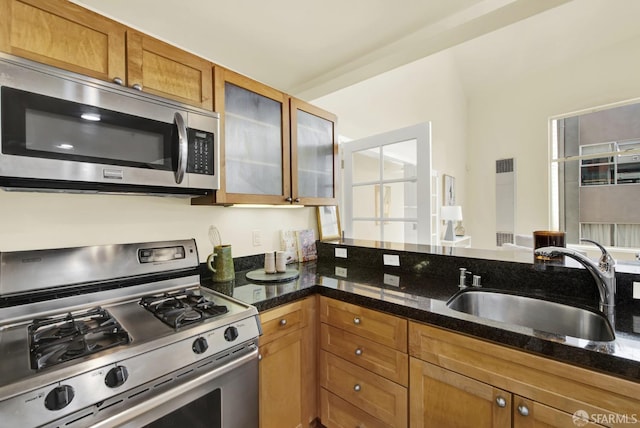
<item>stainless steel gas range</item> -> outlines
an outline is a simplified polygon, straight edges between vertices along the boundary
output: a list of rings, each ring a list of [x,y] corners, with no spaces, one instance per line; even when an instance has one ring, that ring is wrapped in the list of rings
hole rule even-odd
[[[0,416],[2,426],[31,427],[101,427],[180,426],[222,428],[249,428],[258,426],[258,339],[260,328],[256,308],[200,286],[198,271],[199,261],[195,240],[174,241],[0,253]]]

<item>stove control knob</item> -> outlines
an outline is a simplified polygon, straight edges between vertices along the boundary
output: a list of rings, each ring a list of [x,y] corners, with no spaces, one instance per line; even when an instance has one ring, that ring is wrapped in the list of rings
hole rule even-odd
[[[235,326],[231,326],[226,329],[224,333],[224,337],[227,341],[231,342],[235,340],[238,336],[239,335],[238,330]]]
[[[45,400],[45,407],[49,410],[58,410],[62,409],[71,403],[74,397],[74,390],[71,386],[67,385],[62,385],[55,388],[46,395]]]
[[[198,337],[193,343],[192,348],[193,352],[197,354],[201,354],[205,352],[208,348],[208,344],[206,339],[203,337]]]
[[[105,383],[108,387],[113,388],[119,387],[125,383],[128,378],[128,373],[127,369],[123,366],[116,366],[107,372],[105,379]]]

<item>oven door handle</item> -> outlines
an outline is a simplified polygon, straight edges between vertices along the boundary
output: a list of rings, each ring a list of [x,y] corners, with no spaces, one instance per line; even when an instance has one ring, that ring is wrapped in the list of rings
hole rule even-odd
[[[141,403],[128,408],[113,416],[98,422],[91,427],[94,428],[109,428],[124,425],[133,421],[135,426],[146,425],[156,420],[166,413],[170,413],[173,409],[168,409],[166,404],[170,402],[177,403],[176,397],[180,397],[192,390],[242,366],[258,360],[258,348],[252,344],[252,351],[247,354],[227,363],[208,372],[203,375],[175,387],[155,396],[150,397]],[[151,410],[161,408],[167,411],[159,415],[152,412]]]
[[[174,122],[177,128],[178,134],[178,155],[177,168],[175,172],[175,179],[177,184],[182,183],[187,166],[188,152],[188,147],[187,128],[184,120],[180,112],[176,112],[174,116]]]

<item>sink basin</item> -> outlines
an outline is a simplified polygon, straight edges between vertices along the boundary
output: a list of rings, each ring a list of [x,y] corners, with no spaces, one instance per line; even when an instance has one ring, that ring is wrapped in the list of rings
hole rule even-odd
[[[447,306],[454,310],[490,320],[531,328],[540,332],[563,336],[568,336],[593,341],[606,342],[615,340],[614,331],[608,319],[601,313],[591,310],[503,291],[482,289],[466,289],[457,293],[447,302]]]

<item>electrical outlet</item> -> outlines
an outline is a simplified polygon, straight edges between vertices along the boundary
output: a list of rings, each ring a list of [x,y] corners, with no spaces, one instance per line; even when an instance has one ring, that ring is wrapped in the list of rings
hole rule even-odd
[[[252,238],[253,246],[260,246],[262,245],[261,238],[261,231],[259,230],[253,230],[252,233]]]
[[[633,285],[633,299],[640,299],[640,282],[635,282],[634,280]]]
[[[345,248],[335,248],[335,257],[340,258],[347,258],[347,249]]]
[[[383,254],[383,264],[389,266],[400,266],[400,264],[399,255],[395,255]]]
[[[347,268],[339,267],[336,266],[335,269],[335,275],[338,276],[347,278]]]

